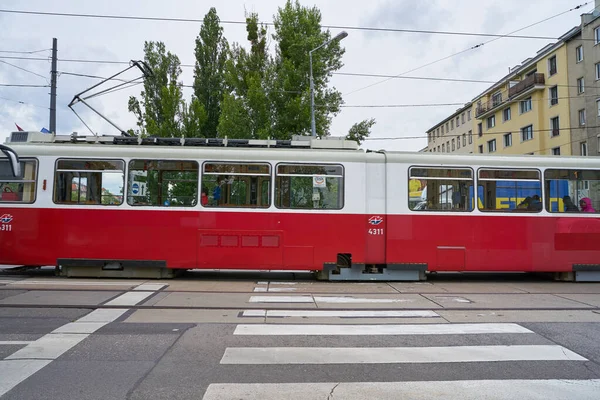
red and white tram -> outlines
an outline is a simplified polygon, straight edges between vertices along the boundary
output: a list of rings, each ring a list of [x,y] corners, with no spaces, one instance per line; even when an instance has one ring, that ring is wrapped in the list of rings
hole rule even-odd
[[[65,137],[29,132],[13,132],[6,143],[18,154],[21,168],[17,177],[12,176],[8,158],[0,158],[0,264],[25,265],[55,265],[66,276],[169,276],[179,269],[317,270],[321,278],[332,280],[417,280],[434,271],[554,272],[562,279],[600,280],[600,213],[600,159],[582,157],[498,156],[363,151],[353,142],[330,139],[317,140],[269,141],[210,139],[143,139],[123,137]]]

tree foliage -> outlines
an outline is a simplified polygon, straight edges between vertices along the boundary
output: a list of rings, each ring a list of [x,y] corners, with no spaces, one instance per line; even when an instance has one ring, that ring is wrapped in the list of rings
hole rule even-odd
[[[354,124],[350,129],[346,139],[356,141],[360,144],[369,136],[371,132],[371,128],[375,125],[376,121],[372,118],[370,118]]]
[[[263,139],[269,138],[288,139],[295,135],[311,135],[310,72],[309,53],[312,49],[316,130],[317,136],[328,136],[333,116],[337,115],[343,102],[340,92],[329,86],[332,73],[341,68],[344,50],[338,40],[318,48],[332,38],[331,32],[321,28],[321,13],[317,7],[303,7],[298,0],[287,0],[274,16],[274,32],[269,32],[256,13],[246,14],[246,44],[234,43],[230,46],[224,35],[216,9],[212,7],[205,16],[195,43],[194,93],[188,104],[182,97],[182,84],[179,80],[181,69],[179,57],[167,51],[163,42],[146,42],[144,46],[145,60],[154,72],[153,76],[144,79],[144,88],[139,99],[131,96],[128,109],[137,117],[138,134],[165,137],[217,137]],[[369,119],[356,124],[350,129],[347,138],[361,142],[368,136],[375,120]],[[273,51],[269,49],[270,38],[274,43]]]
[[[207,119],[201,130],[203,137],[216,137],[219,120],[224,89],[224,83],[225,65],[227,61],[229,50],[229,45],[223,34],[223,29],[220,25],[220,20],[214,7],[205,15],[199,34],[196,39],[195,54],[196,59],[194,75],[194,94],[207,113]]]

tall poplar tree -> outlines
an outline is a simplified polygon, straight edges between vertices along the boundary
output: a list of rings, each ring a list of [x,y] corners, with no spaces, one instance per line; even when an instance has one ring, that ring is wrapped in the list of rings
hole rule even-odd
[[[228,42],[223,35],[223,29],[220,25],[220,20],[214,7],[205,15],[199,34],[196,39],[195,54],[196,59],[194,75],[194,94],[206,111],[207,118],[201,129],[202,135],[206,137],[216,137],[224,88],[224,72],[229,50]]]

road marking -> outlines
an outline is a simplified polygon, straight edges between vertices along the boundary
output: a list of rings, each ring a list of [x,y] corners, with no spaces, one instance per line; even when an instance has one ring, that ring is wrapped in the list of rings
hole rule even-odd
[[[97,309],[86,315],[78,319],[76,322],[83,322],[87,323],[92,322],[100,322],[109,323],[114,321],[128,311],[127,309]]]
[[[352,317],[363,318],[367,317],[382,318],[422,318],[441,317],[436,313],[430,310],[418,311],[409,311],[399,310],[395,311],[381,310],[245,310],[242,315],[245,317],[340,317],[345,318]]]
[[[475,324],[444,324],[398,325],[297,325],[287,324],[283,325],[265,324],[241,324],[236,327],[233,335],[260,335],[264,336],[287,335],[436,335],[465,334],[492,334],[515,333],[533,333],[532,331],[517,324],[509,323],[477,323]]]
[[[95,332],[99,329],[106,325],[106,322],[72,322],[74,323],[69,323],[58,328],[51,332],[54,333],[63,333],[86,334],[90,334]]]
[[[50,363],[52,360],[0,360],[0,397],[9,391],[14,387]]]
[[[389,303],[394,303],[415,302],[411,299],[400,299],[378,298],[361,298],[345,296],[312,296],[308,295],[290,296],[275,296],[251,296],[249,302],[254,303],[311,303],[315,302],[326,303],[344,304],[351,303],[374,303],[378,304]]]
[[[32,341],[0,341],[0,345],[26,345],[32,343]]]
[[[0,396],[10,391],[16,386],[49,364],[55,359],[78,344],[101,327],[114,321],[128,311],[128,309],[98,309],[71,323],[66,324],[32,342],[28,342],[26,346],[0,361]],[[156,292],[127,292],[108,303],[114,305],[134,305]]]
[[[163,284],[159,284],[147,283],[146,284],[142,284],[138,286],[133,289],[135,291],[157,291],[167,286],[168,285]]]
[[[385,400],[405,399],[418,400],[450,398],[465,400],[508,400],[526,398],[530,400],[569,400],[573,399],[584,400],[597,400],[600,392],[600,379],[588,380],[564,380],[551,379],[547,380],[492,380],[450,381],[392,382],[336,383],[283,383],[231,384],[210,384],[202,400],[237,400],[242,398],[246,400],[278,400],[282,399],[299,400],[318,400],[330,398],[350,400],[376,399]]]
[[[399,299],[377,298],[361,298],[345,296],[338,296],[340,297],[332,296],[314,296],[315,302],[328,303],[396,303],[407,302],[411,302],[415,301],[411,299]]]
[[[251,296],[249,300],[250,303],[314,303],[312,296],[306,295],[308,296]]]
[[[89,336],[89,334],[74,334],[52,333],[46,335],[5,358],[6,360],[17,359],[39,359],[52,360],[57,358],[64,353]]]
[[[253,291],[254,292],[267,292],[267,287],[255,287]]]
[[[41,284],[59,286],[136,286],[142,284],[142,282],[106,282],[84,281],[78,281],[56,280],[36,280],[24,280],[22,281],[12,281],[12,284],[19,285],[39,285]]]
[[[529,361],[587,361],[587,359],[559,345],[521,345],[503,346],[464,346],[442,347],[407,347],[359,348],[303,347],[291,348],[285,347],[227,348],[221,360],[221,364],[251,365],[282,364],[374,364],[397,363],[437,363],[470,362]]]
[[[297,291],[297,288],[291,287],[285,287],[279,288],[269,287],[268,292],[293,292]]]
[[[135,305],[141,302],[155,293],[156,292],[127,292],[110,301],[106,303],[106,305],[125,306],[130,306]]]

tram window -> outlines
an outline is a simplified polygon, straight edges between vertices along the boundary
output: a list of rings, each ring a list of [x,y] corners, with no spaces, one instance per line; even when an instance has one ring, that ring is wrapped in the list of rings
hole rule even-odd
[[[546,202],[546,208],[548,212],[557,213],[576,213],[580,212],[595,213],[600,213],[600,170],[560,169],[545,170],[544,177],[545,187],[547,195]]]
[[[482,211],[513,212],[540,212],[542,209],[540,172],[536,170],[490,169],[480,169],[478,172],[478,208]]]
[[[207,200],[203,200],[203,205],[207,207],[239,207],[266,208],[270,206],[271,164],[255,163],[224,163],[208,162],[203,164],[202,183],[203,199],[205,195]]]
[[[197,204],[198,192],[198,176],[199,164],[194,161],[172,160],[131,160],[129,164],[129,173],[127,197],[128,204],[136,206],[181,207],[192,207]]]
[[[275,189],[276,207],[287,209],[342,209],[344,204],[344,175],[343,166],[339,165],[291,164],[285,165],[281,164],[277,166],[276,184]]]
[[[37,169],[37,160],[26,160],[20,159],[20,176],[15,177],[12,172],[10,161],[6,160],[0,161],[0,202],[5,203],[17,202],[24,203],[33,203],[35,200],[35,192]]]
[[[411,167],[409,173],[409,209],[413,211],[445,211],[468,212],[473,210],[473,170],[466,168],[462,169]]]
[[[54,202],[60,204],[108,205],[120,205],[123,201],[124,173],[124,162],[120,160],[92,160],[70,159],[59,159],[56,164],[54,192]]]

